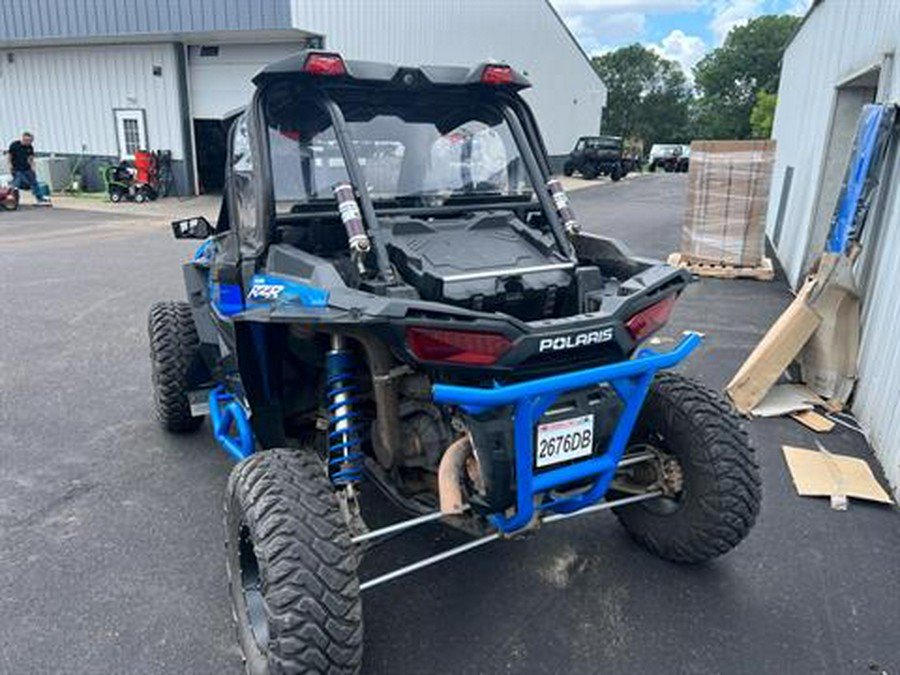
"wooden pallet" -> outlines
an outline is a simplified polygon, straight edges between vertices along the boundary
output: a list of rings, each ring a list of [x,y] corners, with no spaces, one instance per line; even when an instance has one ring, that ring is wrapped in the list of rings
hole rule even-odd
[[[774,268],[770,258],[764,257],[760,265],[756,267],[745,267],[737,266],[727,263],[721,263],[693,260],[688,258],[683,254],[676,252],[669,255],[667,262],[672,266],[687,269],[695,275],[725,279],[750,278],[765,281],[771,281],[774,277]]]

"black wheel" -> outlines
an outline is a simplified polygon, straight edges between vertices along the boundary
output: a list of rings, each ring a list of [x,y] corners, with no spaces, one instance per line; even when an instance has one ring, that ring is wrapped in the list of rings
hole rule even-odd
[[[659,453],[660,461],[637,464],[626,477],[636,483],[663,485],[667,496],[616,509],[618,518],[633,539],[656,555],[675,562],[699,563],[726,553],[745,538],[754,524],[760,508],[761,486],[758,466],[747,436],[730,406],[718,394],[678,374],[662,373],[654,380],[630,442],[629,453],[649,450]]]
[[[196,430],[203,423],[203,417],[195,417],[191,415],[188,393],[188,376],[192,369],[197,367],[199,356],[199,342],[189,303],[168,301],[154,304],[150,310],[148,320],[148,331],[156,416],[165,429],[172,432],[187,432]]]
[[[143,191],[139,191],[135,193],[133,198],[136,203],[142,203],[146,200],[146,196]]]
[[[116,190],[109,192],[109,197],[111,202],[116,203],[120,202],[122,198],[122,193]]]
[[[596,178],[599,174],[598,168],[594,165],[589,163],[582,168],[581,171],[582,174],[585,179],[592,180]]]
[[[610,177],[613,182],[618,182],[622,178],[623,174],[621,167],[617,165],[612,169],[610,173]]]
[[[278,449],[261,452],[238,464],[230,475],[226,500],[226,535],[228,579],[234,618],[247,672],[251,675],[310,673],[358,674],[361,667],[363,626],[356,551],[324,465],[313,450]]]
[[[574,173],[575,169],[574,165],[570,162],[566,162],[563,166],[563,174],[568,177],[571,177]]]

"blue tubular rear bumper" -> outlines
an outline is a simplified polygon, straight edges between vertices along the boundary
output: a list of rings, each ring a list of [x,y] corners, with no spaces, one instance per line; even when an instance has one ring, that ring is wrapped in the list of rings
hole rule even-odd
[[[529,525],[537,509],[568,513],[591,505],[603,498],[616,472],[652,380],[657,371],[674,366],[688,356],[702,342],[699,335],[690,332],[670,353],[657,354],[649,350],[642,350],[631,360],[489,389],[441,384],[433,385],[433,398],[436,403],[457,405],[472,415],[497,406],[515,405],[514,422],[516,501],[515,513],[510,516],[499,514],[491,515],[491,522],[503,533],[510,533]],[[624,407],[604,453],[560,468],[534,473],[534,445],[535,425],[562,393],[607,382],[622,400]],[[593,479],[593,484],[575,496],[551,500],[543,498],[537,506],[535,496],[585,479]]]

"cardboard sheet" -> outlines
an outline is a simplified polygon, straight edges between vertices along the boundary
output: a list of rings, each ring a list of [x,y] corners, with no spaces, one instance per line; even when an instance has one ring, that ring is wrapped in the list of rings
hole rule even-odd
[[[822,415],[811,410],[803,410],[803,411],[792,413],[791,417],[795,420],[813,431],[820,433],[827,433],[833,430],[835,426],[835,422]]]
[[[891,497],[876,480],[867,462],[861,459],[819,451],[788,446],[783,446],[783,452],[798,494],[802,496],[837,497],[848,497],[888,504],[893,504]]]

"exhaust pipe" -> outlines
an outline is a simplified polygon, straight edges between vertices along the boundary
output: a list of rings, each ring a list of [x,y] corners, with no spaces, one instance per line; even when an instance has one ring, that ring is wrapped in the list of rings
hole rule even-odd
[[[454,515],[462,513],[465,509],[461,485],[462,472],[468,459],[473,458],[472,446],[468,435],[464,435],[452,443],[443,454],[439,467],[438,478],[440,510],[443,515]]]

